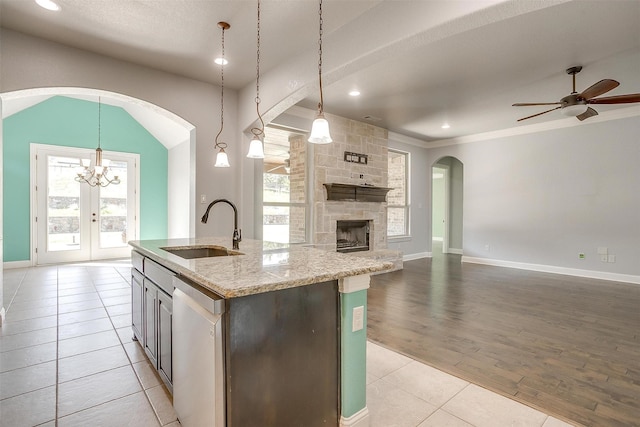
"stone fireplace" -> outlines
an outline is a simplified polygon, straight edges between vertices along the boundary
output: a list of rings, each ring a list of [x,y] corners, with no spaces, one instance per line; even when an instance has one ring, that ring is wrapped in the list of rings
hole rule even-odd
[[[388,179],[388,131],[380,127],[324,113],[330,124],[333,143],[313,146],[313,175],[309,177],[313,183],[313,219],[312,234],[315,247],[333,251],[339,250],[338,241],[342,239],[340,230],[345,222],[366,222],[368,231],[368,249],[362,249],[352,254],[393,262],[397,269],[402,267],[402,252],[387,249],[387,204],[384,197],[375,201],[369,201],[365,199],[341,200],[328,200],[324,184],[331,183],[347,184],[362,187],[386,187]],[[345,153],[361,153],[367,156],[366,165],[347,161]]]

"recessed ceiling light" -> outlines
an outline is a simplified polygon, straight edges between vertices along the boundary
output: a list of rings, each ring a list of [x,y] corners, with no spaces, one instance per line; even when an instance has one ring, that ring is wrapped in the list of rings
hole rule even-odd
[[[440,127],[443,129],[449,129],[450,127],[451,126],[447,123],[445,123]]]
[[[60,6],[53,1],[51,0],[36,0],[36,3],[43,8],[44,8],[51,11],[58,11],[60,10]]]
[[[219,57],[214,60],[215,63],[219,65],[226,65],[228,64],[228,60],[224,59],[226,58]]]
[[[360,91],[356,90],[351,90],[349,93],[350,96],[355,97],[360,95],[361,94]]]

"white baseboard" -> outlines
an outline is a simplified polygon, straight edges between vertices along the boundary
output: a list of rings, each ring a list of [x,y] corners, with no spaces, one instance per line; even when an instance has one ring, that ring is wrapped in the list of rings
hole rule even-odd
[[[421,252],[423,253],[419,253],[403,255],[403,261],[408,261],[420,259],[425,258],[431,258],[432,256],[432,252]]]
[[[340,421],[340,427],[369,427],[370,423],[368,408],[366,406],[355,414],[347,418],[341,416]]]
[[[454,248],[449,248],[448,251],[448,253],[454,254],[463,255],[463,251],[462,249]]]
[[[484,258],[463,256],[460,262],[464,262],[519,269],[558,274],[597,279],[630,283],[636,284],[640,284],[640,276],[589,270],[578,269],[554,266],[516,262]]]
[[[23,261],[4,262],[3,264],[3,268],[6,269],[24,268],[31,267],[33,266],[31,260],[25,260]]]

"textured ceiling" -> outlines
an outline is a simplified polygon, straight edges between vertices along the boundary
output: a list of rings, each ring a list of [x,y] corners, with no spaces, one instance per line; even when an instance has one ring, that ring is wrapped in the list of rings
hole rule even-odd
[[[640,0],[552,0],[532,1],[474,0],[375,0],[324,0],[324,34],[325,112],[380,125],[394,132],[421,140],[427,146],[433,141],[562,119],[558,111],[517,124],[516,119],[544,110],[536,107],[510,107],[513,102],[554,102],[571,92],[571,80],[564,70],[573,65],[585,66],[578,76],[578,91],[604,78],[616,79],[622,84],[608,94],[640,93]],[[109,56],[215,84],[219,83],[219,69],[211,62],[220,52],[220,32],[216,22],[224,20],[232,24],[226,35],[226,52],[230,63],[225,69],[225,83],[236,90],[249,89],[255,84],[255,39],[256,1],[149,0],[58,0],[63,10],[57,13],[46,12],[30,0],[1,0],[0,21],[4,27]],[[261,67],[265,85],[276,75],[312,75],[317,59],[317,2],[310,0],[262,0]],[[318,102],[316,89],[307,80],[308,90],[289,102],[314,110]],[[596,106],[600,113],[628,106]],[[355,87],[363,94],[355,99],[346,94]],[[451,124],[449,129],[440,128],[444,122]]]

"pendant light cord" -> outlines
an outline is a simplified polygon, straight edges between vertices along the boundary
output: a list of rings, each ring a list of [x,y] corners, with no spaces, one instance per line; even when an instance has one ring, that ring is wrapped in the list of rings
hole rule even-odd
[[[257,36],[256,69],[256,97],[255,99],[257,116],[260,121],[260,128],[255,127],[250,130],[254,136],[259,137],[264,134],[264,122],[260,113],[259,109],[259,105],[261,101],[260,96],[260,87],[259,83],[260,79],[260,19],[261,13],[260,4],[260,0],[258,0],[257,5]]]
[[[319,47],[318,51],[319,55],[318,68],[319,81],[320,97],[320,101],[318,105],[319,114],[323,114],[323,99],[322,76],[322,41],[323,29],[322,6],[322,0],[320,0],[319,3]]]
[[[218,142],[218,139],[222,132],[224,127],[224,72],[225,50],[225,25],[221,25],[219,22],[219,25],[222,29],[222,52],[221,75],[221,125],[220,130],[216,136],[215,140],[215,144],[214,148],[219,148],[222,152],[227,146],[227,144],[223,142]]]

